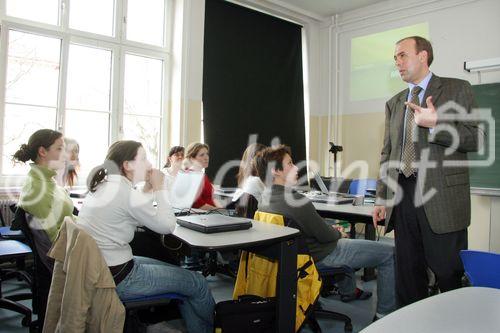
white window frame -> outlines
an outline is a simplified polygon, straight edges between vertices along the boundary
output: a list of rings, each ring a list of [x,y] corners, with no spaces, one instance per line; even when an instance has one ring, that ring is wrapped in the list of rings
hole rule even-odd
[[[6,0],[0,0],[0,73],[0,127],[3,133],[5,108],[5,90],[7,71],[8,47],[8,31],[12,29],[23,32],[61,39],[61,48],[59,82],[55,129],[65,132],[66,94],[69,45],[73,43],[84,46],[101,48],[112,51],[110,111],[108,137],[109,143],[121,139],[123,135],[123,105],[125,58],[126,53],[163,60],[162,94],[161,113],[159,118],[161,122],[160,131],[160,141],[158,168],[162,165],[166,155],[164,147],[168,145],[169,137],[166,132],[170,125],[169,103],[171,78],[174,2],[173,0],[165,0],[164,47],[155,46],[126,40],[126,11],[128,0],[115,0],[114,36],[108,36],[76,30],[69,28],[69,8],[71,4],[71,0],[59,0],[60,16],[58,26],[10,16],[6,15]],[[18,183],[26,176],[7,176],[2,173],[2,166],[0,163],[0,187],[8,185],[13,182]],[[0,157],[3,153],[3,134],[0,138]]]

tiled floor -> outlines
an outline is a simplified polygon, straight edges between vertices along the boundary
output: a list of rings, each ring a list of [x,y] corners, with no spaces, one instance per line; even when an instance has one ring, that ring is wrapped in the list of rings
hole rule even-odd
[[[374,291],[374,296],[368,300],[362,301],[354,301],[350,303],[342,303],[335,295],[325,299],[320,299],[324,308],[340,312],[349,315],[353,322],[354,332],[358,332],[365,327],[370,324],[374,314],[376,301],[376,284],[374,280],[366,283],[360,282],[360,286],[365,290]],[[233,282],[231,278],[222,275],[218,275],[213,277],[208,277],[209,284],[215,299],[219,301],[231,299]],[[0,309],[0,332],[28,332],[28,329],[21,326],[22,315],[4,309]],[[344,323],[326,319],[319,319],[323,332],[340,333],[344,332],[343,327]],[[17,281],[11,280],[2,282],[4,295],[8,295],[13,293],[27,291],[23,283]],[[31,307],[31,301],[23,301],[22,303]],[[309,328],[305,328],[301,332],[310,332]],[[154,331],[159,332],[160,330]]]
[[[355,301],[348,303],[344,303],[339,300],[338,296],[331,296],[327,298],[321,298],[320,301],[325,309],[343,313],[351,317],[353,324],[353,332],[358,332],[362,329],[370,324],[375,313],[376,299],[376,281],[363,282],[359,281],[358,286],[367,291],[372,291],[374,295],[370,299],[362,301]],[[223,276],[218,276],[214,277],[210,277],[209,281],[212,292],[216,301],[231,299],[232,293],[232,283],[231,279]],[[334,333],[344,333],[344,327],[343,322],[320,318],[319,322],[323,332]],[[308,328],[304,328],[301,332],[311,332]]]

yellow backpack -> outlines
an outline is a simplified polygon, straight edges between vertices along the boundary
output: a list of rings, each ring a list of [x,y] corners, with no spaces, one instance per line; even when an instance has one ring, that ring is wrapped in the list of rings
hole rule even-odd
[[[256,254],[242,251],[238,273],[233,293],[233,298],[238,300],[238,296],[245,295],[257,295],[263,297],[275,297],[278,268],[278,262]],[[297,257],[297,299],[295,331],[299,330],[308,314],[312,309],[319,296],[322,283],[312,257],[307,253],[303,253],[299,247],[299,253]],[[285,226],[284,217],[281,215],[256,211],[254,219],[262,222]]]

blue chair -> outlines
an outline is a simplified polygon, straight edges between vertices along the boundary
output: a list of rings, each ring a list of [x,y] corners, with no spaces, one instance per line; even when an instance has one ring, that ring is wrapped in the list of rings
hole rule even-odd
[[[0,227],[0,238],[6,239],[23,240],[24,238],[24,236],[20,230],[12,230],[11,227],[7,226],[3,226],[5,227]]]
[[[344,278],[348,273],[352,273],[352,269],[350,267],[342,265],[342,266],[323,268],[325,267],[317,267],[318,272],[323,282],[320,293],[320,295],[324,298],[331,296],[331,291],[336,283]],[[317,316],[324,316],[328,318],[344,322],[344,332],[351,332],[353,328],[351,319],[348,315],[341,313],[324,309],[319,302],[316,302],[314,309],[311,313],[308,322],[313,332],[320,332],[322,331],[317,321]]]
[[[0,238],[5,239],[16,240],[20,240],[20,241],[24,240],[24,236],[20,230],[13,230],[12,231],[11,226],[7,225],[7,224],[1,212],[0,213],[0,220],[1,224],[0,231]]]
[[[32,311],[27,307],[17,301],[33,298],[31,293],[23,293],[10,296],[3,296],[1,286],[2,279],[6,278],[8,274],[6,274],[0,270],[0,307],[9,310],[20,313],[25,316],[22,320],[22,325],[27,327],[31,326]],[[0,242],[0,263],[26,257],[32,253],[30,247],[23,243],[15,240],[4,240]]]
[[[464,267],[465,273],[471,284],[477,287],[487,287],[500,289],[500,254],[489,252],[466,250],[462,250],[460,254]]]
[[[367,191],[368,190],[372,190],[376,189],[376,179],[356,179],[351,181],[349,188],[349,194],[357,195],[361,195],[365,196]]]

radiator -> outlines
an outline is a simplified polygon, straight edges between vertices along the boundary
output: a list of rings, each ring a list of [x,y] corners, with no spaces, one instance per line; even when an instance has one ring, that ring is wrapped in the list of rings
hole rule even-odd
[[[10,206],[17,203],[17,201],[13,199],[0,199],[0,213],[2,217],[2,221],[6,226],[10,226],[12,221],[14,217],[14,213],[11,211]]]

